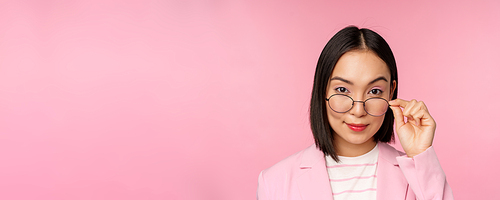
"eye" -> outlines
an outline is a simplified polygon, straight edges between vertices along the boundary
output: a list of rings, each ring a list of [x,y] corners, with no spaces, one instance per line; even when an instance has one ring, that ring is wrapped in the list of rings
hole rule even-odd
[[[371,94],[378,95],[379,95],[383,93],[383,91],[379,89],[373,89],[372,90],[371,89],[369,93]]]
[[[347,88],[343,87],[338,87],[334,89],[336,90],[334,91],[337,91],[339,93],[347,93],[348,92]]]

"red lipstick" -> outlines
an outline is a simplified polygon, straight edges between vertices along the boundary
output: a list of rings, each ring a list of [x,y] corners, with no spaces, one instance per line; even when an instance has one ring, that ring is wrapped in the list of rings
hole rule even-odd
[[[348,127],[352,130],[358,132],[363,131],[367,126],[368,125],[360,124],[347,124]]]

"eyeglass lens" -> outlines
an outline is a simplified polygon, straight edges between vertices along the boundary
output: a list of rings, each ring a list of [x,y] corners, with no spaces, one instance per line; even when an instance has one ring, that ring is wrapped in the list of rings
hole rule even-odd
[[[343,113],[347,112],[352,109],[354,105],[354,101],[349,97],[345,95],[339,94],[337,95],[333,95],[329,98],[328,103],[331,109],[336,112]],[[367,113],[373,116],[379,116],[384,115],[388,108],[388,103],[385,99],[379,98],[371,98],[364,101],[364,108]]]

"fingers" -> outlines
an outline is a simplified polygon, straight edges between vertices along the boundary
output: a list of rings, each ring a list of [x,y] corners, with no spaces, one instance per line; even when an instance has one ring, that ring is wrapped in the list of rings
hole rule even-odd
[[[402,99],[397,99],[389,101],[389,104],[392,106],[399,106],[405,108],[406,106],[406,105],[410,102]]]
[[[389,101],[390,107],[393,111],[395,117],[396,125],[397,127],[401,126],[405,124],[404,119],[404,117],[407,117],[409,122],[413,122],[414,124],[418,126],[422,125],[422,120],[431,119],[432,121],[432,117],[431,117],[425,104],[421,101],[417,101],[414,99],[410,101],[408,101],[400,99]],[[403,108],[403,110],[400,109]]]
[[[407,103],[406,107],[402,107],[404,108],[403,113],[404,116],[414,118],[413,115],[417,112],[422,109],[423,102],[418,102],[414,99]]]
[[[410,116],[412,116],[412,118],[417,126],[419,126],[423,123],[421,123],[421,119],[423,119],[424,118],[426,114],[424,113],[427,113],[423,110],[420,110],[418,111]]]
[[[395,119],[396,130],[397,130],[402,126],[405,124],[403,113],[400,107],[398,106],[392,106],[391,104],[390,108],[392,109]]]
[[[406,109],[408,106],[408,108],[412,107],[425,108],[423,109],[427,110],[427,108],[424,103],[424,102],[413,99],[410,101],[405,100],[401,99],[397,99],[389,101],[389,105],[394,106],[398,106]]]

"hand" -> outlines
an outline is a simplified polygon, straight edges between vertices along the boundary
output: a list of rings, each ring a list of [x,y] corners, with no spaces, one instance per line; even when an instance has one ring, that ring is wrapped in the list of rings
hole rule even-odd
[[[414,100],[408,101],[400,99],[396,99],[389,102],[391,108],[394,114],[396,131],[398,135],[401,144],[408,157],[412,157],[421,153],[432,145],[436,127],[436,123],[429,113],[427,108],[423,102]],[[405,122],[404,116],[408,120]]]

